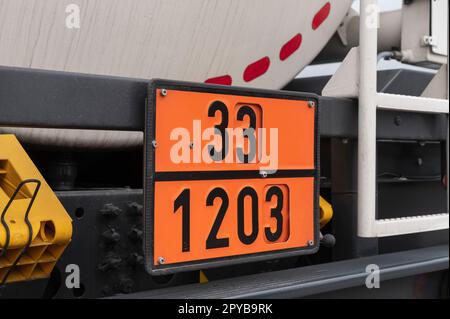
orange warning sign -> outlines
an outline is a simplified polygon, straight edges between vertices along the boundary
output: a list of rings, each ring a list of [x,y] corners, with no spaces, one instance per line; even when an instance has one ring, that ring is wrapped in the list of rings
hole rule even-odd
[[[230,88],[157,80],[150,85],[147,113],[145,165],[146,169],[145,195],[146,229],[145,246],[147,269],[155,274],[167,273],[315,252],[318,244],[318,172],[317,99],[293,93]]]

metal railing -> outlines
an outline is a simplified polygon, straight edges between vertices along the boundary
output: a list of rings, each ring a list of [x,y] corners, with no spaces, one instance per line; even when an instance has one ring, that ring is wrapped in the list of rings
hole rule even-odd
[[[384,109],[415,112],[448,114],[449,112],[448,100],[378,93],[376,88],[377,82],[377,45],[378,11],[377,0],[360,0],[360,12],[359,85],[358,164],[358,237],[380,237],[438,230],[449,228],[448,199],[447,203],[447,212],[428,215],[387,219],[376,219],[376,192],[377,188],[376,171],[376,127],[377,109]],[[447,175],[448,171],[448,118],[447,120]],[[447,186],[447,200],[449,194]]]

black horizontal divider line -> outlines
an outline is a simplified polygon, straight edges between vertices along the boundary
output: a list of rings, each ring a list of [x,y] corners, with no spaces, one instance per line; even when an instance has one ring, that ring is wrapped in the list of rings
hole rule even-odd
[[[311,177],[314,177],[316,173],[316,169],[299,169],[297,170],[278,170],[274,173],[265,175],[262,175],[260,170],[242,170],[226,171],[228,170],[220,171],[194,171],[186,172],[188,171],[178,172],[155,172],[155,181],[178,181],[201,180],[209,180],[244,179],[279,178]]]

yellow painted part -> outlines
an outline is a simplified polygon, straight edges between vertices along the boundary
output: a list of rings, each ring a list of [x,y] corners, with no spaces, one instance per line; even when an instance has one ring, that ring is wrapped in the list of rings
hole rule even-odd
[[[326,201],[325,199],[320,196],[319,202],[320,206],[320,228],[322,228],[332,219],[333,215],[333,210],[331,204]]]
[[[10,231],[10,240],[5,256],[0,258],[0,283],[2,282],[6,274],[10,272],[6,283],[44,278],[49,277],[54,266],[71,240],[72,234],[72,221],[68,214],[14,135],[0,135],[0,214],[1,214],[19,183],[28,179],[36,179],[41,181],[41,186],[29,214],[29,220],[32,226],[32,241],[30,247],[22,253],[28,242],[29,231],[24,219],[26,210],[33,194],[36,185],[31,183],[23,186],[22,191],[18,194],[5,215],[5,219]],[[0,256],[2,256],[6,238],[6,229],[0,222]],[[11,268],[17,260],[16,266],[12,270]]]
[[[199,282],[201,283],[205,283],[209,282],[208,278],[206,276],[203,271],[200,271],[200,277]]]

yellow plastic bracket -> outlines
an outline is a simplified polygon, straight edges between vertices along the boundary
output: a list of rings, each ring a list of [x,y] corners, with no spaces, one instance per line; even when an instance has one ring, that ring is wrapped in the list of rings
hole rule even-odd
[[[327,224],[329,223],[333,216],[333,210],[331,204],[327,202],[324,198],[320,196],[319,202],[320,208],[320,228],[322,228]]]
[[[0,135],[0,214],[4,216],[0,223],[0,284],[44,278],[48,278],[56,263],[71,240],[72,234],[72,221],[68,214],[14,135]],[[28,216],[26,212],[29,207]]]
[[[207,277],[203,271],[200,271],[199,274],[199,282],[201,283],[205,283],[209,282],[208,278]]]

